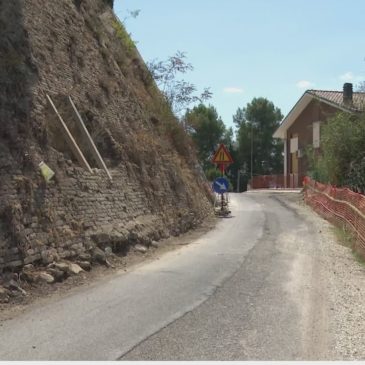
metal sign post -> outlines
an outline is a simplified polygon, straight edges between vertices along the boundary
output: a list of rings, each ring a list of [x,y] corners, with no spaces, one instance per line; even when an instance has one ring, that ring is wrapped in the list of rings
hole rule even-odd
[[[218,194],[220,194],[221,198],[221,212],[219,212],[223,215],[225,203],[224,200],[224,194],[227,193],[227,192],[229,188],[229,181],[224,177],[220,177],[216,179],[215,179],[213,183],[213,190]]]
[[[212,159],[212,163],[218,165],[220,172],[221,170],[222,177],[215,179],[213,183],[213,190],[218,194],[220,194],[220,203],[221,207],[219,212],[215,212],[220,216],[227,216],[230,212],[228,209],[228,198],[225,204],[224,195],[228,192],[229,186],[229,181],[224,177],[225,169],[229,164],[233,163],[233,159],[224,144],[220,144]]]

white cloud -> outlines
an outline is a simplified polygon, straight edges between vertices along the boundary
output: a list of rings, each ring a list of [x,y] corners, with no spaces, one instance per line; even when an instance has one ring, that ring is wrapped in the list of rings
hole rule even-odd
[[[349,71],[339,76],[339,78],[341,81],[348,82],[358,82],[364,80],[364,77],[359,75],[355,75],[353,72]]]
[[[296,86],[301,89],[309,89],[309,88],[314,86],[314,83],[311,82],[306,80],[301,80],[296,83]]]
[[[232,94],[237,93],[242,93],[245,91],[241,88],[237,87],[226,87],[223,89],[224,93],[228,93]]]

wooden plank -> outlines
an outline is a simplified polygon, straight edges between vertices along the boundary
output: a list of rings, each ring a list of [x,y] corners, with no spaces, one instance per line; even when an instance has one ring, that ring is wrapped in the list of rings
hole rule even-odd
[[[48,94],[46,96],[49,102],[56,114],[60,123],[61,129],[65,137],[66,141],[68,144],[74,155],[82,167],[87,169],[90,173],[94,173],[93,172],[85,157],[80,149],[64,121],[63,120],[52,100]]]
[[[87,129],[85,124],[72,99],[69,95],[69,100],[72,107],[76,115],[79,122],[79,126],[80,130],[83,134],[88,144],[89,148],[95,159],[99,168],[104,170],[106,173],[109,179],[112,180],[112,177],[109,171],[94,142],[90,134]]]

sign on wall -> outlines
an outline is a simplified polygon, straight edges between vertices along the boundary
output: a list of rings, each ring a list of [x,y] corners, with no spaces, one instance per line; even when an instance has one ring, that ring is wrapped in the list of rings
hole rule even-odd
[[[313,123],[313,148],[319,148],[320,146],[320,122],[318,121]]]
[[[298,151],[298,137],[294,137],[290,139],[290,153],[293,153]]]

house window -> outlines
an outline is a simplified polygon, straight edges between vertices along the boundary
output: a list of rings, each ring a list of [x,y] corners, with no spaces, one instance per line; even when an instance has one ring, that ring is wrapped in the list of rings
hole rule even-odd
[[[320,146],[320,122],[318,121],[313,123],[313,148],[319,148]]]
[[[292,153],[297,152],[298,148],[298,136],[291,138],[290,141],[290,153]]]

